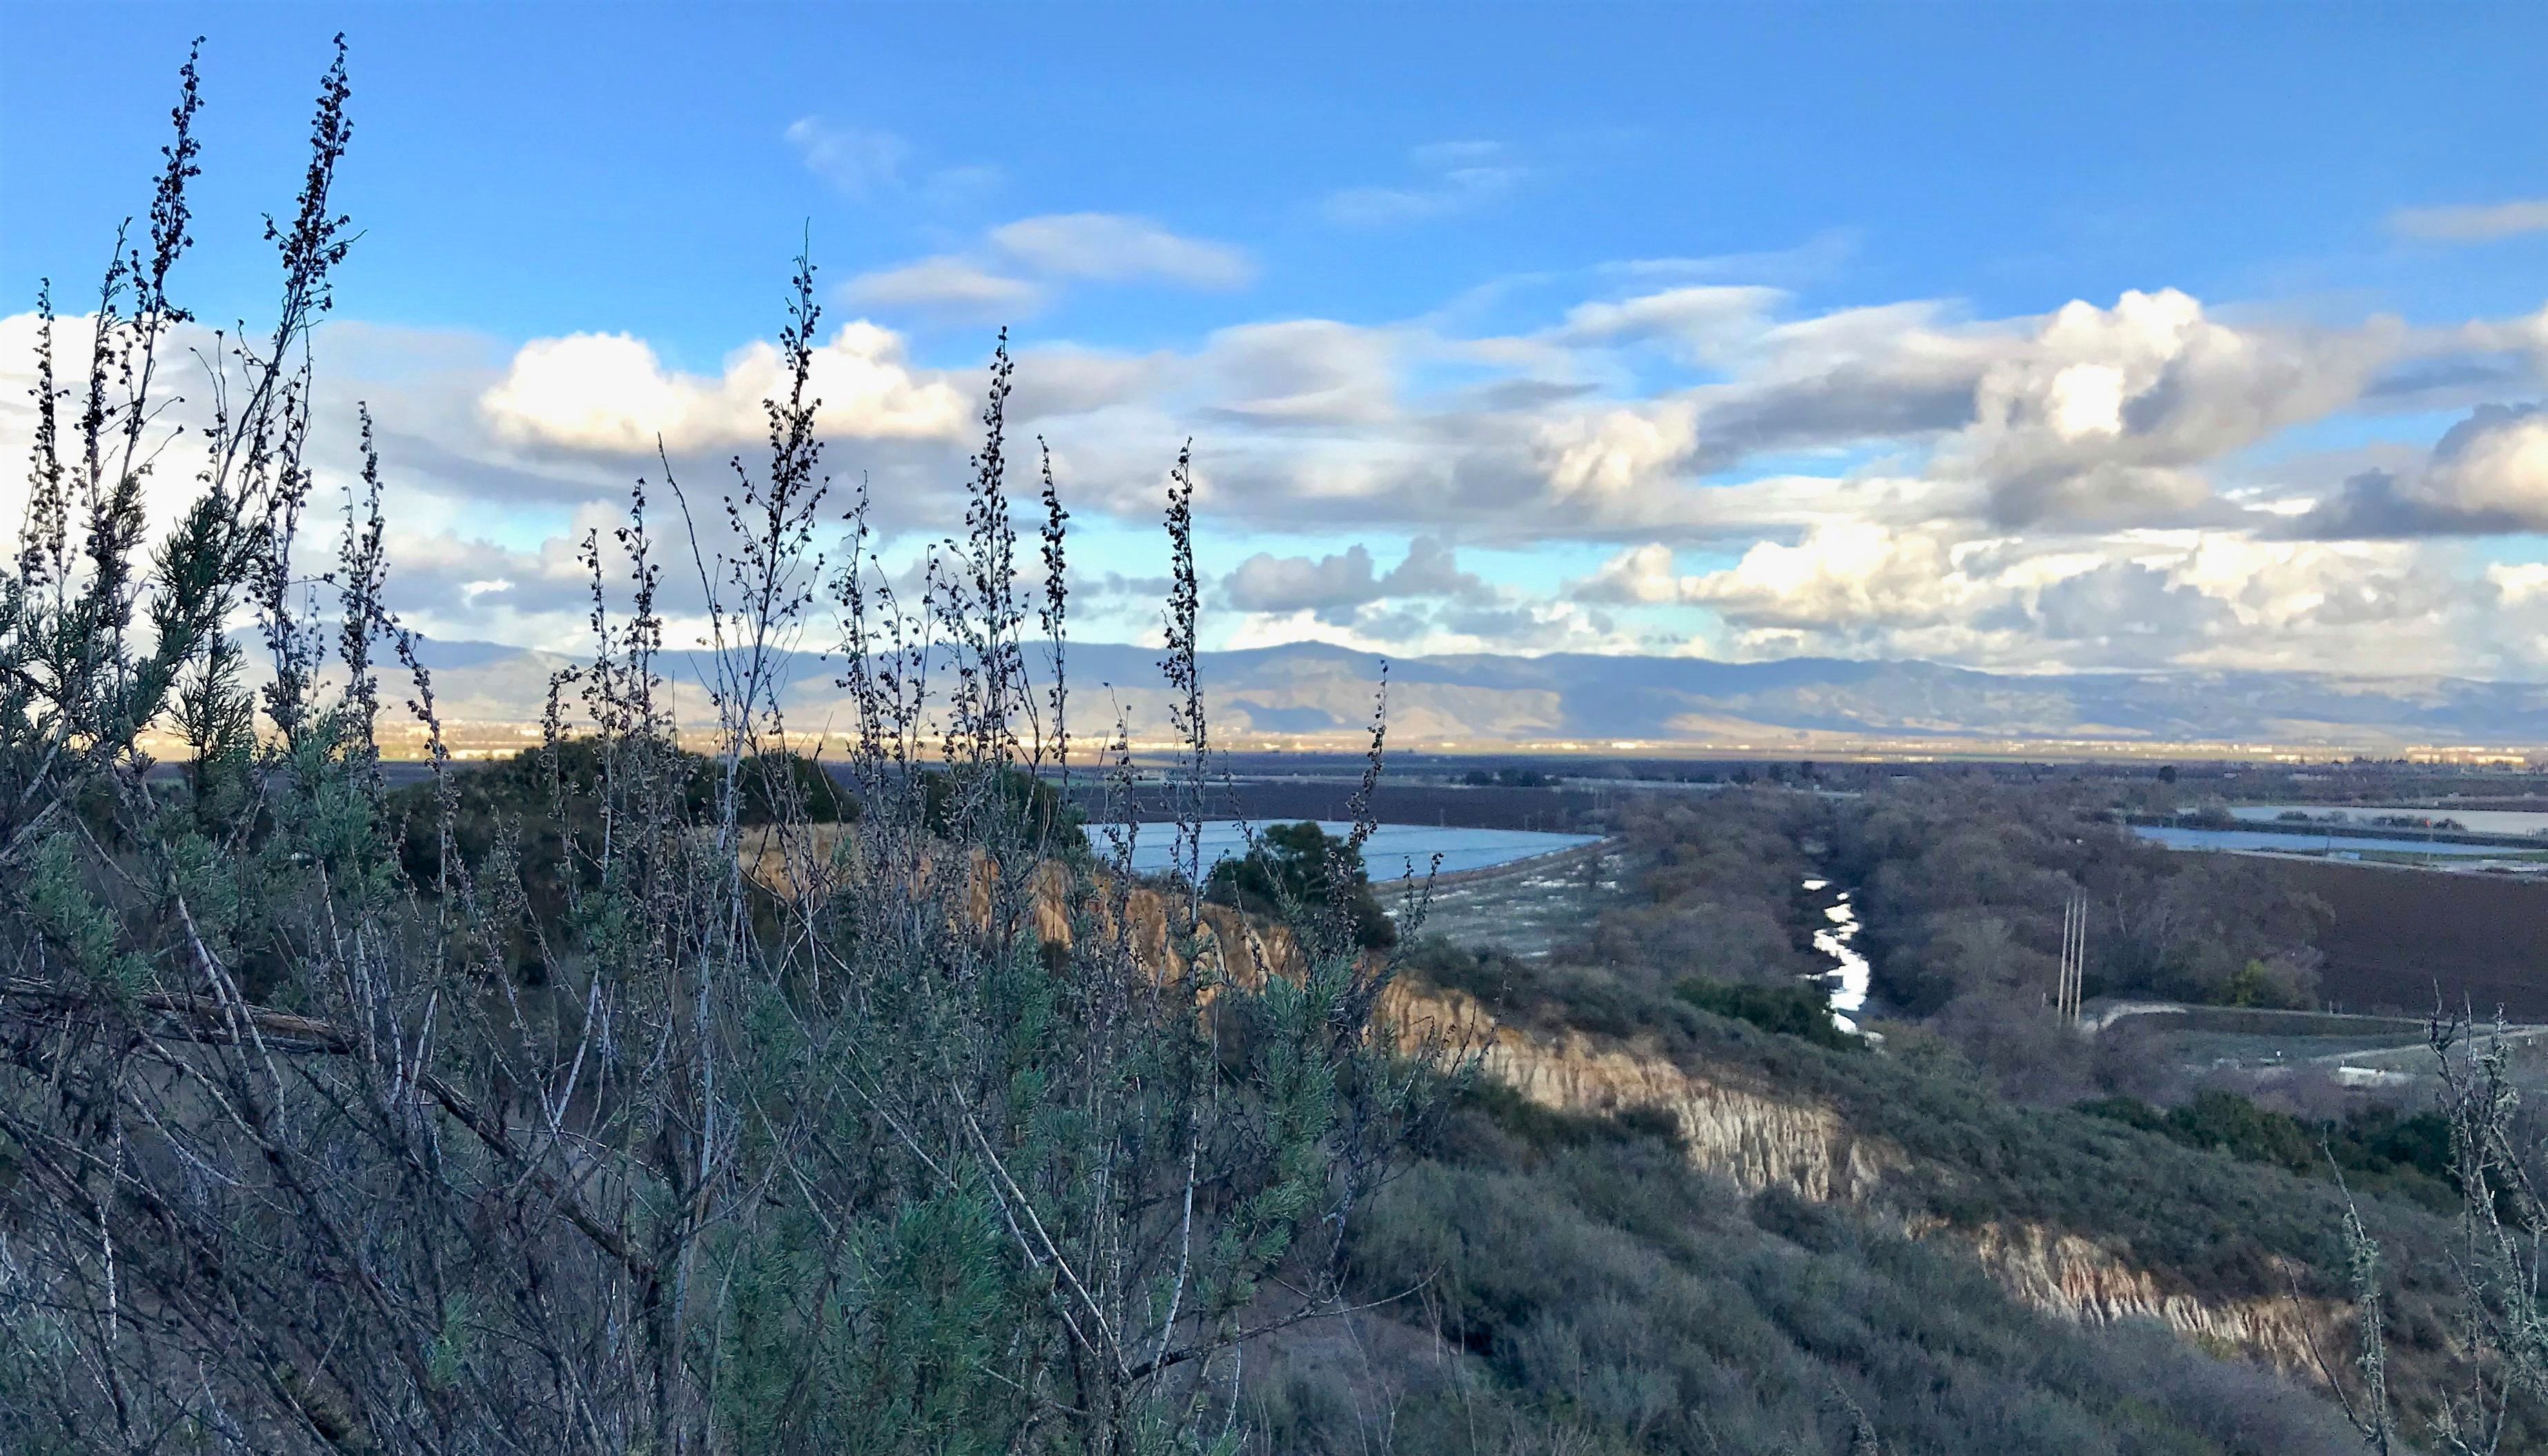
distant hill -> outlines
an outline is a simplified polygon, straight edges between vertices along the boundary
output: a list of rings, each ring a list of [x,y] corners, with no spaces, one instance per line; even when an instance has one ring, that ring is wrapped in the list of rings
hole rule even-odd
[[[1387,664],[1391,741],[1406,748],[1563,750],[1627,744],[1663,752],[2025,747],[2284,747],[2382,753],[2421,747],[2548,748],[2548,684],[2310,673],[2197,671],[2008,676],[1920,662],[1796,659],[1754,663],[1564,654],[1538,657],[1476,655],[1391,659]],[[1379,656],[1314,642],[1206,654],[1201,670],[1214,731],[1224,746],[1342,747],[1366,732],[1384,662]],[[470,642],[434,642],[424,652],[446,721],[477,725],[537,720],[549,674],[572,663],[563,655]],[[1120,710],[1138,744],[1165,737],[1167,698],[1153,649],[1118,644],[1073,644],[1068,661],[1075,734],[1083,743],[1110,730]],[[789,712],[799,729],[846,728],[853,718],[837,682],[842,665],[807,654],[789,660]],[[682,653],[669,653],[665,665],[685,721],[704,712],[705,692]]]

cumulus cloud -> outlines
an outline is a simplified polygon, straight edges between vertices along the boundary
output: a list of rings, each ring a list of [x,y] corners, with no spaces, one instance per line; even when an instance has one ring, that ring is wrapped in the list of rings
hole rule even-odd
[[[1891,532],[1869,523],[1850,522],[1815,528],[1793,545],[1765,540],[1750,547],[1733,568],[1677,582],[1679,599],[1711,607],[1730,624],[1747,630],[1779,629],[1845,633],[1870,627],[1918,626],[1933,623],[1970,597],[1977,584],[1959,569],[1948,544],[1933,534]]]
[[[1222,580],[1215,604],[1240,614],[1228,628],[1229,646],[1243,647],[1308,639],[1381,652],[1430,654],[1469,652],[1624,651],[1635,649],[1607,615],[1592,606],[1500,588],[1459,566],[1455,550],[1439,538],[1417,535],[1396,567],[1380,573],[1369,549],[1360,544],[1320,557],[1254,554]]]
[[[1237,610],[1262,613],[1309,613],[1322,622],[1341,626],[1357,620],[1358,609],[1387,599],[1425,596],[1454,598],[1473,605],[1494,601],[1494,593],[1480,577],[1459,570],[1453,548],[1433,537],[1415,537],[1402,562],[1385,574],[1378,574],[1369,549],[1357,543],[1343,552],[1315,558],[1257,553],[1244,560],[1222,584],[1225,602]]]
[[[630,335],[586,333],[532,341],[518,349],[502,379],[480,398],[481,409],[498,433],[509,441],[624,455],[652,453],[659,438],[675,453],[739,445],[763,436],[768,425],[761,402],[784,394],[783,362],[775,346],[761,342],[736,351],[714,379],[666,369],[650,345]],[[915,371],[906,361],[901,337],[869,323],[852,321],[816,349],[812,386],[823,403],[817,424],[827,435],[856,439],[956,439],[966,425],[966,401],[948,381]]]
[[[2194,530],[2105,536],[1958,538],[1944,532],[1888,532],[1847,523],[1808,531],[1793,543],[1761,542],[1726,569],[1682,574],[1669,550],[1652,544],[1626,549],[1566,591],[1573,598],[1638,609],[1701,607],[1725,623],[1722,650],[1751,659],[1803,655],[1930,659],[2016,670],[2193,667],[2289,668],[2375,674],[2538,672],[2548,661],[2548,568],[2493,568],[2472,577],[2414,543],[2265,541],[2222,531]]]
[[[1674,552],[1664,545],[1651,543],[1621,550],[1589,577],[1567,584],[1570,594],[1581,600],[1645,605],[1674,603],[1683,600],[1684,584],[1685,579],[1677,574]]]
[[[406,624],[430,637],[447,640],[491,638],[537,645],[574,640],[584,632],[590,580],[567,531],[531,548],[509,547],[448,529],[415,530],[393,526],[384,540],[394,566],[391,588]],[[575,514],[574,522],[605,530],[616,523],[595,506]],[[668,609],[687,603],[679,583],[667,600]]]
[[[2548,573],[2467,556],[2459,536],[2548,529],[2548,420],[2535,406],[2477,409],[2429,452],[2348,455],[2352,483],[2308,501],[2309,458],[2253,448],[2349,412],[2525,397],[2548,362],[2548,313],[2415,330],[2376,318],[2349,327],[2304,326],[2158,290],[2023,318],[1975,318],[1953,301],[1907,300],[1822,313],[1743,277],[1616,269],[1507,334],[1462,331],[1458,310],[1386,322],[1273,316],[1132,351],[1052,340],[1024,343],[1012,417],[1048,442],[1069,508],[1102,531],[1154,522],[1166,461],[1195,435],[1204,532],[1248,550],[1251,529],[1410,541],[1393,566],[1371,545],[1307,556],[1258,551],[1215,585],[1229,641],[1313,635],[1397,651],[1616,649],[1917,657],[2016,668],[2301,664],[2521,674],[2548,663]],[[407,365],[362,376],[392,468],[406,607],[439,634],[571,638],[578,616],[572,541],[611,513],[659,436],[684,472],[759,444],[779,360],[761,344],[697,373],[673,367],[645,338],[599,331],[526,342],[379,340]],[[979,377],[922,367],[893,330],[859,321],[825,339],[816,371],[832,469],[869,478],[881,529],[906,535],[943,528],[974,429]],[[1223,286],[1245,269],[1140,219],[1078,213],[1029,220],[849,286],[856,303],[959,316],[1018,313],[1081,280]],[[1555,592],[1509,585],[1444,543],[1477,547],[1596,543],[1605,564]],[[24,456],[26,371],[0,360],[0,448]],[[1117,535],[1094,566],[1129,579],[1155,571]],[[319,374],[329,382],[361,330],[329,325]],[[33,322],[0,318],[0,347],[22,351]],[[1648,369],[1661,352],[1692,378],[1657,387]],[[322,383],[330,415],[351,413],[344,384]]]
[[[2137,561],[2108,561],[2076,574],[2061,577],[2038,589],[2025,626],[2071,652],[2083,647],[2095,653],[2088,661],[2140,664],[2163,663],[2192,643],[2202,642],[2237,625],[2233,607],[2228,602],[2170,575],[2166,570]]]
[[[2441,436],[2423,469],[2405,475],[2386,470],[2365,471],[2346,480],[2336,495],[2301,518],[2299,533],[2333,538],[2364,538],[2497,534],[2548,528],[2548,412],[2541,406],[2483,405]]]
[[[2392,230],[2408,237],[2448,242],[2483,242],[2533,232],[2548,231],[2548,199],[2528,199],[2492,204],[2406,208],[2391,214],[2388,222]]]
[[[2537,313],[2507,320],[2475,319],[2459,331],[2467,345],[2481,354],[2506,352],[2528,355],[2533,368],[2548,382],[2548,306],[2543,306]]]
[[[1974,390],[1974,419],[1943,451],[1947,469],[1970,472],[1994,520],[2014,526],[2051,519],[2130,522],[2180,513],[2208,499],[2212,489],[2199,467],[2295,424],[2323,416],[2354,401],[2404,338],[2403,326],[2381,318],[2348,333],[2233,327],[2208,317],[2200,302],[2174,289],[2125,293],[2112,310],[2074,301],[2044,321],[2031,337],[1984,368]]]
[[[1168,436],[1205,417],[1210,508],[1248,523],[1283,523],[1307,508],[1322,519],[1427,531],[1448,524],[1480,540],[1717,541],[1854,516],[1898,528],[1955,520],[1970,533],[2233,524],[2248,507],[2220,494],[2213,477],[2224,459],[2290,428],[2353,407],[2379,372],[2445,347],[2476,358],[2479,341],[2412,336],[2390,319],[2341,330],[2219,318],[2183,293],[2126,294],[2108,308],[2081,302],[2042,318],[1968,320],[1950,305],[1922,300],[1784,319],[1785,296],[1765,288],[1694,286],[1589,302],[1538,333],[1466,338],[1430,319],[1381,326],[1303,318],[1224,329],[1156,380],[1154,397],[1054,427],[1082,462],[1112,451],[1149,472],[1156,443],[1126,453],[1119,441],[1137,428]],[[1717,374],[1707,382],[1658,393],[1602,363],[1609,349],[1658,340]],[[1784,473],[1729,484],[1720,478],[1774,454]],[[1835,461],[1827,475],[1796,463],[1819,454]]]
[[[1143,218],[1106,213],[1076,213],[1033,217],[994,228],[987,236],[992,245],[1022,265],[1055,277],[1114,282],[1150,279],[1209,290],[1235,289],[1254,281],[1255,267],[1243,251],[1228,244],[1183,236]]]
[[[1127,384],[1090,393],[1074,414],[1053,391],[1041,410],[1056,448],[1095,474],[1110,508],[1149,499],[1161,444],[1205,421],[1206,507],[1246,523],[1284,523],[1306,508],[1325,519],[1424,531],[1452,525],[1479,539],[1711,540],[1821,518],[1790,503],[1800,497],[1826,498],[1816,511],[1868,511],[1888,525],[1955,519],[1985,530],[2121,529],[2234,520],[2246,507],[2219,496],[2213,475],[2226,456],[2357,404],[2381,372],[2444,347],[2379,318],[2347,330],[2224,320],[2182,292],[2127,293],[2108,308],[2082,302],[2039,318],[1968,320],[1951,305],[1922,300],[1786,318],[1787,297],[1765,287],[1695,285],[1584,303],[1536,333],[1464,338],[1436,318],[1378,325],[1315,318],[1278,319],[1219,329],[1190,352],[1155,354],[1139,369],[1089,353],[1080,361]],[[1610,350],[1659,342],[1716,377],[1659,393],[1606,362]],[[1774,454],[1786,472],[1774,489],[1717,479]],[[2479,358],[2487,342],[2472,334],[2443,341],[2460,358]],[[1795,464],[1819,453],[1836,462],[1827,476]]]
[[[1669,497],[1678,481],[1733,468],[1761,453],[1890,447],[1938,486],[1961,494],[1960,511],[2005,527],[2068,520],[2124,525],[2181,518],[2212,500],[2209,467],[2230,453],[2359,401],[2379,371],[2407,354],[2407,330],[2377,318],[2350,331],[2223,322],[2181,292],[2126,293],[2110,309],[2079,301],[2041,318],[1965,321],[1941,303],[1914,301],[1781,321],[1771,317],[1783,298],[1771,289],[1693,286],[1578,307],[1545,340],[1575,349],[1640,339],[1672,340],[1689,360],[1720,370],[1723,380],[1644,401],[1588,408],[1541,422],[1539,459],[1554,496]]]
[[[1690,400],[1670,400],[1590,410],[1572,411],[1542,422],[1532,435],[1532,460],[1551,494],[1564,509],[1590,511],[1595,519],[1612,520],[1637,513],[1641,501],[1684,473],[1698,448],[1698,410]]]
[[[1324,613],[1342,610],[1349,620],[1350,609],[1376,599],[1380,593],[1370,551],[1357,544],[1343,553],[1317,558],[1257,554],[1245,559],[1224,584],[1225,596],[1232,606],[1245,611],[1274,612],[1311,611]]]
[[[1732,468],[1755,454],[1775,451],[1848,449],[1875,441],[1918,449],[1974,419],[1975,392],[1986,369],[2012,347],[2015,331],[2007,326],[1958,323],[1944,305],[1919,301],[1864,308],[1774,323],[1749,343],[1733,338],[1720,342],[1732,379],[1688,393],[1700,415],[1690,469],[1707,472]]]

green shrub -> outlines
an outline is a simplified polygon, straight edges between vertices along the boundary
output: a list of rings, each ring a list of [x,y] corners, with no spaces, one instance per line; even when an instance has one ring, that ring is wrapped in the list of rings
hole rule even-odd
[[[1322,1368],[1323,1395],[1305,1390],[1304,1366],[1284,1359],[1268,1398],[1294,1447],[1268,1429],[1250,1440],[1260,1452],[1384,1450],[1372,1428],[1399,1432],[1396,1449],[1458,1452],[1782,1453],[1863,1450],[1862,1433],[1897,1456],[1963,1456],[1976,1451],[2147,1456],[2342,1450],[2351,1437],[2326,1405],[2263,1372],[2207,1357],[2154,1327],[2081,1325],[2021,1307],[1946,1240],[1918,1241],[1849,1209],[1774,1192],[1747,1200],[1654,1138],[1599,1137],[1521,1147],[1509,1140],[1510,1103],[1492,1094],[1465,1101],[1435,1151],[1387,1188],[1352,1245],[1353,1278],[1385,1318],[1439,1341],[1425,1345],[1368,1326],[1356,1342],[1361,1359]],[[1321,1411],[1314,1434],[1300,1412]]]
[[[1250,988],[1190,968],[1207,927],[1172,896],[1138,945],[1129,878],[1051,859],[1072,824],[1035,773],[1058,750],[1064,695],[1021,666],[1065,656],[1065,511],[1046,471],[1039,542],[1022,550],[1006,468],[1007,341],[993,351],[961,530],[912,600],[882,583],[864,503],[831,509],[813,378],[822,311],[807,258],[787,294],[765,460],[732,459],[723,504],[671,543],[649,532],[645,482],[618,528],[587,535],[592,657],[554,677],[538,752],[455,769],[415,638],[390,612],[382,469],[367,416],[350,498],[315,500],[313,333],[354,234],[334,188],[351,134],[343,43],[320,84],[298,207],[274,225],[284,301],[271,330],[192,339],[164,285],[189,242],[196,68],[186,66],[144,240],[122,232],[93,317],[62,332],[96,354],[58,369],[49,301],[40,293],[28,521],[0,585],[0,1450],[261,1454],[583,1451],[1081,1456],[1227,1449],[1227,1390],[1265,1318],[1314,1325],[1342,1306],[1341,1248],[1437,1092],[1371,1026],[1393,968],[1304,921],[1293,972]],[[1166,473],[1168,688],[1180,696],[1179,792],[1199,798],[1213,758],[1202,721],[1191,456]],[[787,655],[834,598],[856,741],[842,781],[784,753]],[[658,587],[669,556],[694,567],[710,643],[689,660],[706,691],[677,718]],[[766,885],[746,862],[855,813],[859,843],[832,874]],[[378,734],[392,657],[432,762],[424,782],[391,794]],[[209,429],[170,429],[164,391],[185,348],[222,374]],[[194,498],[163,532],[147,507],[161,479]],[[249,621],[271,677],[251,685],[231,623]],[[343,520],[332,566],[306,559],[314,522]],[[1021,596],[1019,562],[1040,546],[1042,599]]]
[[[1328,836],[1315,821],[1266,827],[1248,853],[1214,864],[1207,875],[1206,892],[1211,899],[1258,913],[1307,911],[1343,917],[1354,943],[1368,950],[1386,949],[1397,943],[1397,928],[1375,897],[1360,850],[1353,842]]]
[[[2407,1113],[2393,1107],[2362,1107],[2339,1119],[2311,1123],[2261,1107],[2237,1094],[2208,1089],[2183,1106],[2164,1111],[2135,1097],[2114,1096],[2081,1103],[2079,1111],[2168,1138],[2180,1143],[2247,1161],[2270,1164],[2306,1177],[2326,1178],[2339,1169],[2348,1184],[2362,1190],[2402,1197],[2438,1212],[2454,1212],[2459,1204],[2448,1123],[2437,1111]]]
[[[1695,977],[1682,981],[1675,989],[1675,996],[1698,1009],[1836,1049],[1851,1050],[1864,1049],[1865,1041],[1841,1030],[1833,1018],[1826,993],[1810,985],[1783,986],[1726,983]]]

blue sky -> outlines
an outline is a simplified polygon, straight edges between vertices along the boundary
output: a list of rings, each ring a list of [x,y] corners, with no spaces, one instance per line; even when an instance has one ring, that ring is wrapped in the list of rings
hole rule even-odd
[[[269,288],[256,217],[289,204],[312,85],[336,28],[351,42],[356,131],[344,198],[366,232],[343,277],[327,362],[390,422],[413,615],[447,633],[549,642],[573,627],[557,589],[558,544],[605,506],[645,435],[712,461],[753,379],[734,352],[774,327],[789,255],[809,230],[842,343],[832,464],[869,472],[913,551],[961,466],[960,400],[1001,321],[1079,500],[1102,635],[1140,633],[1159,473],[1179,437],[1199,442],[1218,641],[1315,636],[1390,649],[1926,656],[2015,669],[2245,663],[2528,677],[2548,670],[2548,419],[2531,415],[2548,356],[2548,11],[2516,6],[1942,5],[1823,6],[76,6],[0,4],[0,275],[18,294],[94,275],[114,221],[140,205],[186,40],[205,35],[207,171],[183,293],[205,319],[260,317]]]

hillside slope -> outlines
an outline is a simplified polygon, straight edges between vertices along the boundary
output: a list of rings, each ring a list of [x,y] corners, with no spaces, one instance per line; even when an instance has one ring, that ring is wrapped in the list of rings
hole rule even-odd
[[[1570,1437],[1594,1450],[1853,1450],[1860,1419],[1887,1451],[2338,1451],[2359,1446],[2322,1391],[2316,1353],[2350,1349],[2338,1198],[2327,1185],[2181,1146],[2095,1117],[2009,1104],[1953,1060],[1836,1052],[1663,1001],[1645,1002],[1583,981],[1488,987],[1406,982],[1394,1012],[1479,1049],[1479,1092],[1385,1206],[1361,1248],[1367,1291],[1422,1286],[1389,1317],[1463,1353],[1352,1373],[1300,1356],[1284,1415],[1314,1427],[1385,1390],[1422,1413],[1442,1402],[1440,1359],[1474,1363],[1458,1398],[1553,1448]],[[2401,1272],[2391,1321],[2393,1379],[2412,1414],[2428,1414],[2447,1353],[2441,1313],[2444,1225],[2417,1209],[2367,1198],[2363,1210]]]

